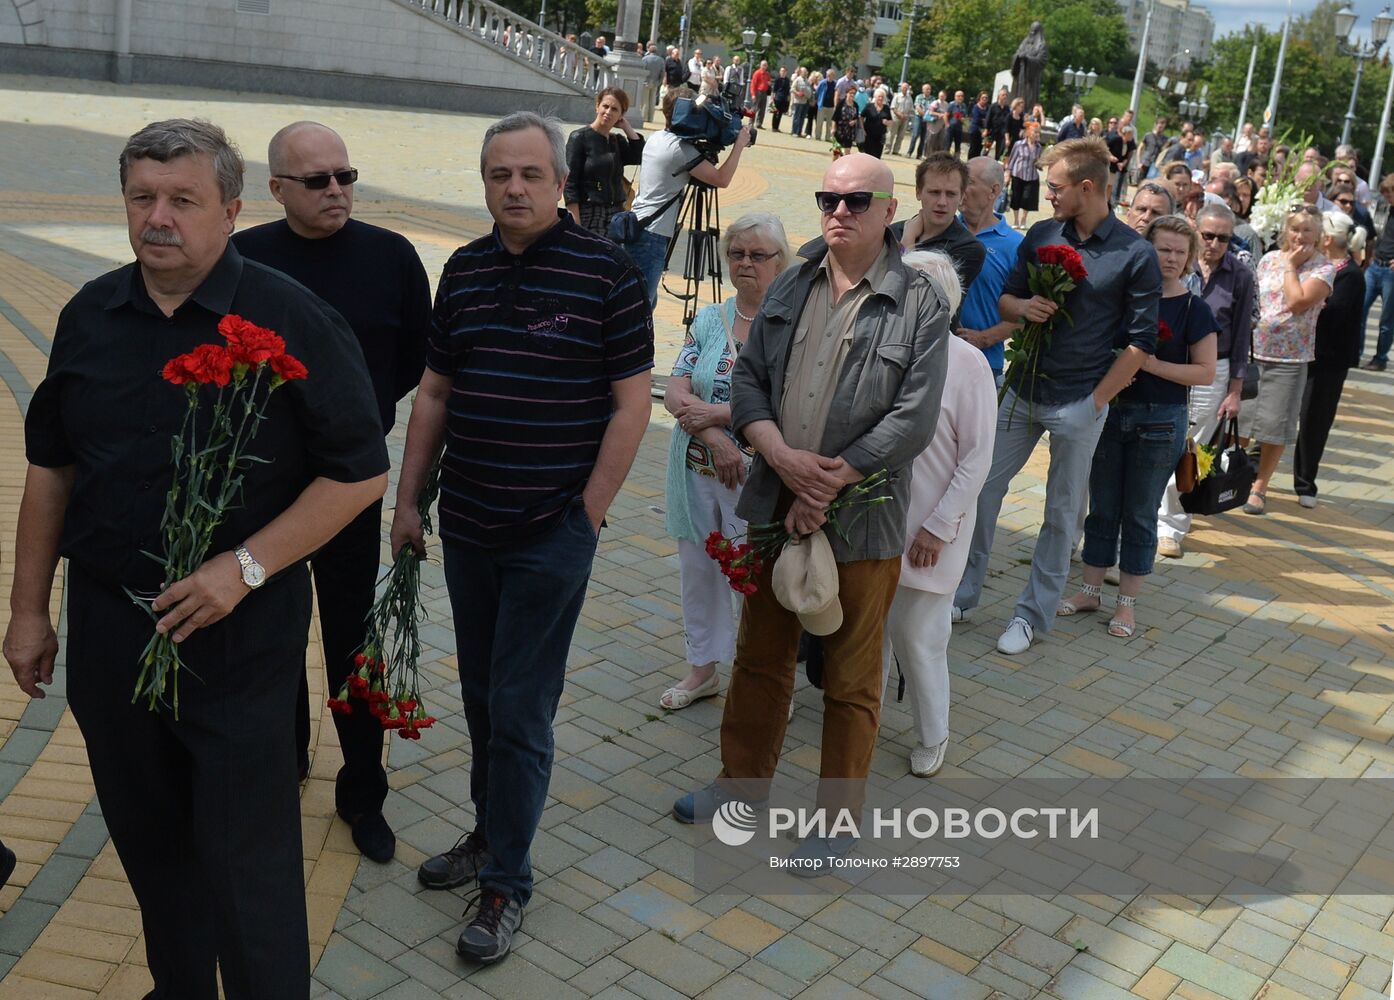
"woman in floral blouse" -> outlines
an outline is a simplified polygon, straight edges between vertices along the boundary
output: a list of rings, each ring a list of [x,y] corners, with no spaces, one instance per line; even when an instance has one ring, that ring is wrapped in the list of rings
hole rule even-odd
[[[730,425],[731,372],[769,285],[790,261],[791,253],[781,221],[769,213],[750,213],[733,222],[722,238],[722,250],[737,294],[721,303],[708,305],[696,315],[681,348],[665,392],[665,407],[676,419],[669,454],[666,493],[667,531],[678,540],[681,588],[689,674],[662,694],[659,705],[673,711],[720,692],[719,663],[734,657],[737,618],[734,593],[703,544],[713,530],[730,537],[745,532],[745,524],[734,512],[753,452],[741,447]]]
[[[1279,248],[1263,256],[1256,275],[1260,317],[1253,331],[1253,355],[1260,373],[1257,398],[1241,413],[1241,434],[1261,443],[1258,472],[1243,512],[1260,516],[1266,512],[1266,491],[1286,446],[1295,442],[1308,363],[1315,359],[1315,331],[1317,318],[1335,283],[1335,265],[1318,250],[1322,234],[1322,214],[1315,206],[1300,203],[1286,216],[1279,238]]]

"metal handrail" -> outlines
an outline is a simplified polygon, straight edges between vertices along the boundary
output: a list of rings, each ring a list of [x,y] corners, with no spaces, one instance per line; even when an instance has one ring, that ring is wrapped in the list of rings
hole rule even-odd
[[[591,51],[491,0],[402,0],[478,37],[482,41],[495,45],[511,55],[558,79],[587,93],[593,93],[612,85],[614,75],[611,67]]]

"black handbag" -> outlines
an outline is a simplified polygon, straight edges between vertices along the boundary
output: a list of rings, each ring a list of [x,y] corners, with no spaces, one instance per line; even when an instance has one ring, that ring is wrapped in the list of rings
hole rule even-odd
[[[1186,513],[1205,516],[1219,514],[1241,506],[1246,502],[1256,477],[1256,470],[1249,456],[1239,442],[1238,420],[1231,417],[1217,428],[1209,443],[1217,452],[1210,474],[1198,482],[1190,492],[1180,494],[1180,503]]]

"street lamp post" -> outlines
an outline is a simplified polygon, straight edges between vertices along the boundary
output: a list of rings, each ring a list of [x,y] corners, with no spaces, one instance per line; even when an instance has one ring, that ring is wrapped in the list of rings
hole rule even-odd
[[[1391,112],[1391,103],[1394,103],[1394,72],[1391,72],[1383,108],[1382,115],[1370,167],[1370,179],[1377,184],[1380,177],[1384,146]]]
[[[1292,0],[1288,0],[1288,11],[1284,22],[1284,26],[1274,72],[1274,77],[1271,85],[1268,105],[1264,114],[1264,124],[1270,128],[1270,135],[1276,136],[1276,118],[1287,45],[1289,37],[1292,19]]]
[[[1358,40],[1352,44],[1348,39],[1357,19],[1355,11],[1348,5],[1334,15],[1336,36],[1341,47],[1355,59],[1356,68],[1349,106],[1345,117],[1340,144],[1348,144],[1355,119],[1356,104],[1365,60],[1374,57],[1387,39],[1394,20],[1387,7],[1372,19],[1370,38],[1368,42]]]
[[[902,66],[899,83],[905,83],[908,77],[908,64],[910,57],[912,37],[915,23],[921,9],[920,5],[912,0],[902,0],[902,9],[907,11],[907,15],[909,22],[907,26],[907,37],[902,62]]]
[[[1254,40],[1251,52],[1251,56],[1246,77],[1245,88],[1238,119],[1234,133],[1236,139],[1241,135],[1244,122],[1247,116],[1252,83],[1262,30],[1261,26],[1254,26]]]
[[[760,58],[764,58],[769,49],[772,37],[767,30],[762,32],[759,37],[760,48],[754,47],[757,39],[755,29],[748,27],[742,31],[742,38],[747,58],[747,63],[753,73],[755,62],[755,57],[758,53]]]
[[[1207,100],[1208,88],[1202,94],[1199,100],[1190,100],[1184,99],[1179,102],[1179,110],[1183,118],[1192,120],[1197,125],[1203,122],[1209,111],[1209,106]]]
[[[1156,0],[1150,0],[1140,38],[1138,58],[1128,109],[1132,111],[1136,119],[1140,117],[1140,98],[1143,85],[1146,65],[1147,51],[1154,7]]]
[[[1062,79],[1065,85],[1073,90],[1074,96],[1074,103],[1079,103],[1082,97],[1088,94],[1094,87],[1098,78],[1096,71],[1092,69],[1086,73],[1082,67],[1078,70],[1068,67],[1062,73]]]

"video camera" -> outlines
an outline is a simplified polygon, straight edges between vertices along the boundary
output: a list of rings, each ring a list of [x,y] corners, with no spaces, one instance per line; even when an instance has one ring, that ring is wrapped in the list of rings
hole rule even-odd
[[[753,110],[745,107],[744,86],[739,82],[733,82],[725,85],[717,95],[704,95],[694,98],[681,98],[675,102],[669,131],[694,144],[708,158],[714,163],[719,152],[733,144],[746,118],[754,116]],[[753,145],[755,136],[753,131],[750,139]]]

